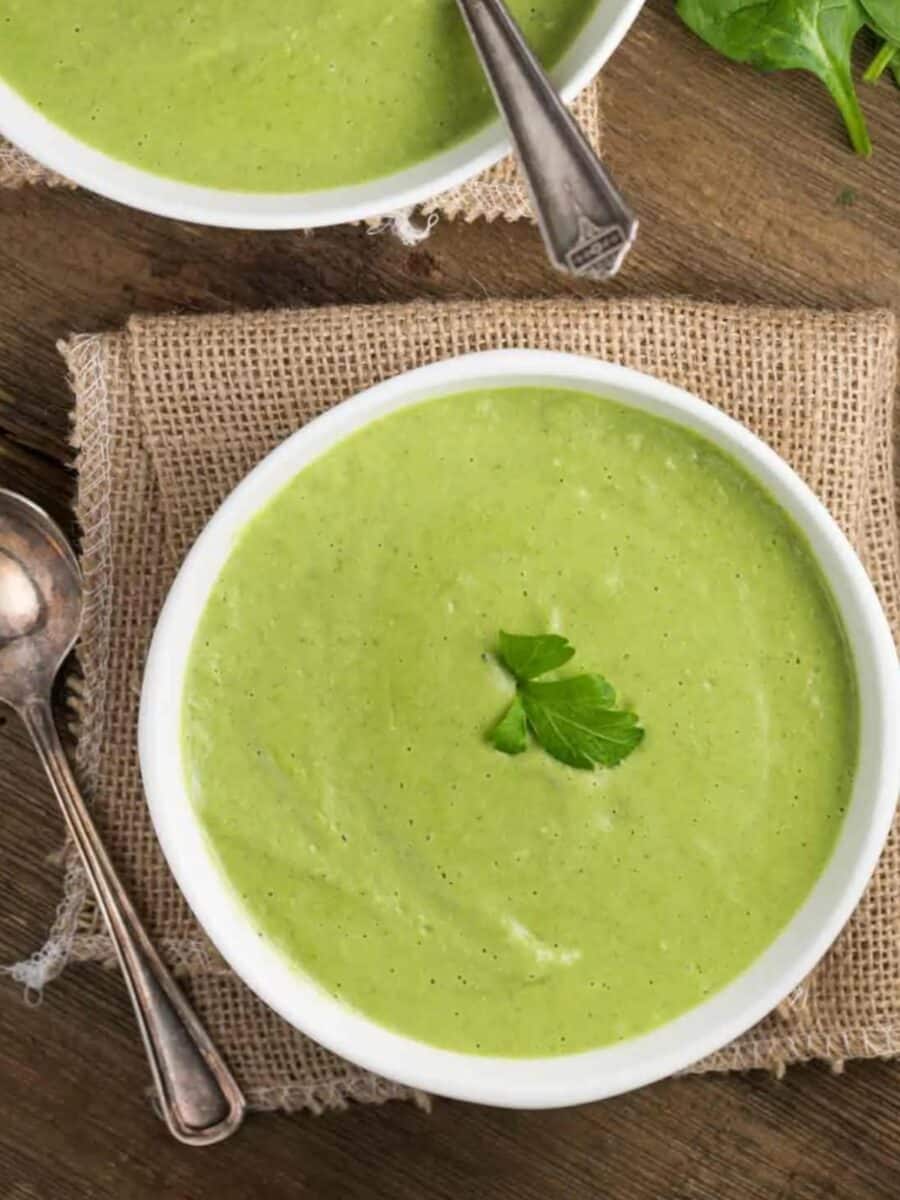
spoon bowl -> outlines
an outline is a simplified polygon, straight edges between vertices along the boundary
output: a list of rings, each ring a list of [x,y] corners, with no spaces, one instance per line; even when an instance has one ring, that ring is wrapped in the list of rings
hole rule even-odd
[[[0,488],[0,700],[19,710],[30,697],[48,693],[56,674],[75,643],[80,628],[83,606],[83,585],[77,561],[61,530],[43,510],[22,496]]]

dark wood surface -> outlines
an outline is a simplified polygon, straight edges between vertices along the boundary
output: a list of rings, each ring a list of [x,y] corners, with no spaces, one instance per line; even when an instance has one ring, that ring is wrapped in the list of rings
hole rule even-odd
[[[40,1007],[25,1007],[16,985],[0,982],[0,1200],[292,1197],[405,1200],[419,1197],[602,1200],[895,1200],[900,1193],[900,1065],[854,1062],[839,1076],[822,1065],[794,1068],[780,1081],[764,1074],[674,1079],[607,1103],[545,1114],[505,1112],[439,1101],[431,1115],[397,1104],[321,1116],[254,1115],[231,1143],[195,1152],[172,1144],[146,1102],[147,1073],[120,980],[98,969],[75,967],[49,988]],[[652,0],[607,71],[608,159],[642,217],[641,240],[609,295],[684,294],[699,298],[827,306],[888,305],[900,311],[900,94],[888,84],[862,91],[876,152],[868,163],[851,156],[828,98],[814,79],[794,73],[764,79],[715,57],[679,27],[668,0]],[[566,284],[546,267],[537,235],[528,225],[440,224],[426,244],[409,250],[390,238],[347,227],[305,235],[218,231],[165,222],[78,192],[28,189],[0,195],[0,484],[25,490],[71,528],[67,433],[70,400],[55,340],[68,332],[118,328],[131,312],[204,311],[429,297],[532,296],[601,289]],[[40,943],[58,895],[58,869],[48,860],[61,841],[61,825],[39,767],[14,717],[0,726],[0,960],[19,958]]]

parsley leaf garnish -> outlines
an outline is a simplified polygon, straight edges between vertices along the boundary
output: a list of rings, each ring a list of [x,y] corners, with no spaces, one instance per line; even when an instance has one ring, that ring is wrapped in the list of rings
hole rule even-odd
[[[490,735],[492,741],[496,748],[509,755],[514,755],[524,752],[527,747],[527,719],[521,696],[517,693],[504,715],[493,728]]]
[[[608,767],[616,765],[637,747],[643,737],[643,729],[638,726],[636,714],[611,707],[615,700],[615,693],[607,681],[598,675],[584,675],[552,682],[530,683],[521,689],[521,700],[529,723],[538,741],[551,756],[576,768],[591,769],[597,764]]]
[[[596,765],[616,766],[640,744],[645,733],[633,712],[614,708],[615,691],[608,681],[598,674],[589,674],[551,681],[535,682],[536,677],[563,665],[573,657],[575,650],[566,639],[557,635],[530,637],[500,632],[498,658],[517,680],[516,696],[504,714],[489,732],[489,739],[498,750],[511,756],[526,750],[528,728],[549,755],[572,767],[590,770]]]
[[[514,635],[499,631],[499,657],[501,662],[519,682],[525,682],[564,665],[574,656],[575,651],[566,638],[558,635],[524,636]]]

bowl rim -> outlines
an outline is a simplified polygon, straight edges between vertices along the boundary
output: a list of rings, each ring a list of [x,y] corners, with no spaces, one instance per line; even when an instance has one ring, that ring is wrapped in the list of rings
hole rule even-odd
[[[146,661],[139,716],[139,755],[148,806],[165,857],[194,914],[226,961],[254,992],[289,1023],[339,1055],[408,1086],[464,1100],[518,1108],[556,1107],[605,1098],[649,1083],[687,1067],[730,1042],[777,1006],[815,966],[850,917],[876,864],[890,828],[900,785],[900,674],[891,632],[869,579],[845,537],[816,496],[772,449],[730,416],[674,385],[619,365],[581,356],[536,350],[498,350],[442,360],[387,380],[342,402],[296,431],[262,460],[227,497],[188,552],[160,614]],[[198,619],[218,574],[245,522],[304,466],[351,433],[391,410],[478,387],[566,386],[597,393],[688,426],[727,450],[769,491],[805,533],[834,597],[853,653],[859,691],[860,755],[851,802],[830,859],[803,904],[772,944],[735,979],[698,1006],[650,1032],[607,1047],[555,1058],[508,1059],[445,1051],[392,1032],[330,996],[256,932],[205,840],[183,784],[179,728],[184,666]]]
[[[48,168],[95,193],[137,209],[165,217],[220,227],[267,230],[317,228],[349,222],[369,221],[406,212],[465,182],[510,152],[511,144],[499,117],[460,143],[408,168],[363,183],[315,191],[291,193],[255,193],[203,187],[164,177],[128,164],[94,148],[47,118],[0,76],[0,134]],[[596,0],[593,12],[550,74],[565,101],[570,102],[593,79],[622,40],[647,0]]]

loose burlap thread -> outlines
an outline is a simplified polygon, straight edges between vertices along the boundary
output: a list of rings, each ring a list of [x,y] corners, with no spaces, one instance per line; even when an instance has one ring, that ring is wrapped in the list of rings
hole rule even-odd
[[[199,929],[164,865],[142,796],[136,749],[136,722],[142,665],[155,618],[184,552],[226,494],[261,456],[304,422],[355,391],[401,371],[453,354],[500,347],[530,346],[588,354],[632,366],[690,389],[751,427],[787,459],[819,494],[860,552],[897,634],[900,629],[900,582],[890,439],[897,343],[896,319],[885,311],[838,314],[742,308],[658,300],[605,303],[567,300],[336,308],[239,316],[134,318],[123,333],[75,336],[63,346],[75,395],[74,436],[78,451],[78,512],[88,603],[79,654],[83,679],[77,700],[80,722],[77,763],[103,837],[153,935],[257,1108],[313,1109],[416,1095],[338,1059],[283,1023],[232,974]],[[801,1060],[895,1055],[900,1050],[900,848],[895,830],[864,899],[826,959],[774,1014],[695,1069],[700,1071],[782,1067]],[[54,934],[59,958],[112,961],[111,946],[77,865],[69,865],[65,901]]]
[[[435,216],[472,222],[477,219],[514,221],[532,215],[526,187],[514,157],[508,155],[491,167],[459,185],[434,197],[419,207],[425,217]],[[31,184],[41,184],[54,187],[73,187],[68,180],[38,163],[23,151],[0,138],[0,187],[16,188]],[[599,152],[602,138],[601,89],[599,80],[595,80],[573,101],[571,108],[592,144]],[[409,240],[414,241],[428,232],[427,228],[421,231],[412,230]]]

